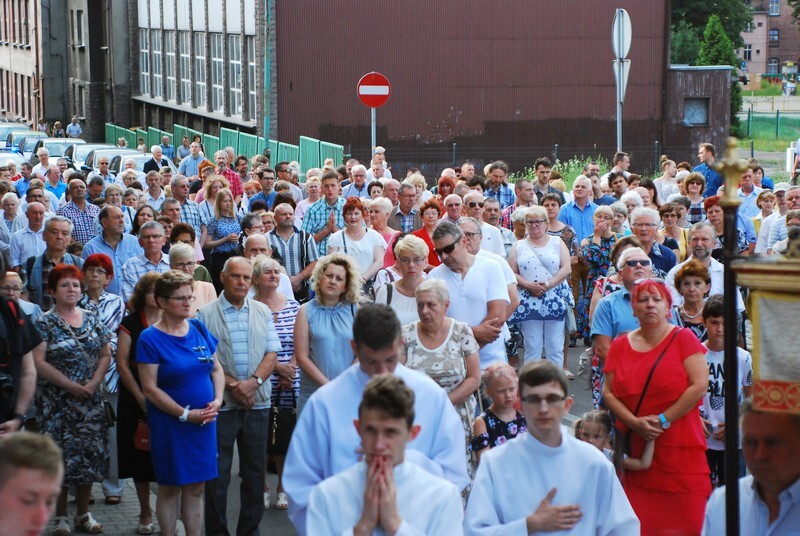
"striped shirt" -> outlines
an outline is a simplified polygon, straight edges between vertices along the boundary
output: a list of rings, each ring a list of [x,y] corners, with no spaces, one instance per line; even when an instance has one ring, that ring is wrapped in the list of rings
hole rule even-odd
[[[344,229],[343,209],[345,202],[343,198],[338,198],[332,207],[324,197],[311,205],[305,214],[302,229],[312,234],[318,233],[324,229],[332,212],[336,212],[335,219],[335,224],[338,229]],[[332,232],[324,238],[317,244],[319,255],[323,256],[327,254],[327,245]]]
[[[186,199],[184,203],[181,206],[181,222],[191,225],[195,230],[198,237],[199,238],[203,226],[207,225],[207,222],[203,216],[197,204],[193,201]]]
[[[122,296],[126,303],[132,295],[135,286],[139,279],[145,274],[151,271],[156,271],[159,273],[165,273],[171,269],[168,260],[168,256],[162,253],[161,257],[158,263],[156,264],[147,259],[145,255],[140,255],[132,258],[125,262],[122,268],[123,276]]]
[[[118,340],[118,330],[125,315],[125,304],[120,296],[104,291],[100,295],[98,304],[91,301],[88,295],[84,293],[81,297],[78,303],[78,307],[95,312],[99,314],[100,320],[108,329],[113,336],[108,343],[111,353],[111,361],[105,377],[106,390],[111,393],[118,392],[119,376],[116,366],[116,356]]]
[[[306,233],[307,239],[305,244],[302,243],[302,238],[303,232],[295,226],[294,231],[287,242],[278,234],[276,229],[268,233],[268,237],[272,248],[277,250],[284,262],[284,266],[289,276],[294,276],[301,272],[305,267],[319,259],[319,254],[312,234]]]
[[[57,215],[66,217],[72,221],[73,225],[72,237],[77,241],[84,245],[96,235],[95,221],[99,218],[100,208],[92,203],[86,202],[84,210],[82,210],[71,201],[57,210]]]
[[[287,299],[285,306],[281,311],[273,314],[275,328],[282,347],[277,356],[278,364],[289,364],[294,353],[294,325],[299,309],[299,304],[296,300]],[[273,406],[288,407],[293,407],[299,395],[299,386],[300,370],[297,366],[292,389],[282,392],[279,389],[280,377],[276,371],[270,377],[272,388],[271,393]]]

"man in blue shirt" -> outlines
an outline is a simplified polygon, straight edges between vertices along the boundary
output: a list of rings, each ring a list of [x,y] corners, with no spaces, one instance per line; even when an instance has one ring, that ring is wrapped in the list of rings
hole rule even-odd
[[[260,200],[266,203],[268,208],[271,210],[275,196],[274,188],[276,181],[275,172],[273,169],[264,167],[257,171],[262,188],[261,192],[253,196],[249,201],[249,207],[251,207],[255,201]]]
[[[162,136],[162,142],[160,146],[162,150],[163,155],[173,161],[175,160],[175,147],[169,144],[170,140],[168,135]]]
[[[193,142],[190,146],[190,155],[181,160],[178,170],[179,174],[189,177],[196,177],[199,173],[198,166],[203,161],[204,157],[200,154],[201,150],[200,144],[197,142]]]
[[[701,173],[706,181],[706,187],[704,193],[704,197],[708,197],[717,194],[718,189],[723,185],[723,180],[720,174],[711,167],[715,161],[715,147],[710,143],[702,143],[699,147],[698,157],[702,164],[695,167],[692,171]]]
[[[633,233],[640,241],[643,249],[652,261],[653,265],[652,271],[654,276],[659,278],[664,279],[669,271],[677,264],[677,259],[673,251],[658,242],[657,238],[658,226],[660,222],[660,218],[658,212],[654,209],[646,207],[641,207],[634,210],[630,217],[631,225]]]
[[[100,211],[99,220],[102,227],[102,233],[88,241],[82,252],[83,260],[95,253],[101,253],[107,255],[112,260],[114,271],[113,277],[106,290],[110,293],[122,296],[122,268],[126,261],[144,253],[136,236],[124,232],[124,214],[120,208],[112,205],[107,205]]]

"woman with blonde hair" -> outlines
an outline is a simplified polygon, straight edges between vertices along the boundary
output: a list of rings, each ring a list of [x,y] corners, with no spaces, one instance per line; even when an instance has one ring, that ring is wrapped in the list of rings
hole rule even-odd
[[[342,253],[333,253],[318,260],[312,274],[312,288],[315,294],[314,299],[300,307],[294,327],[295,341],[295,356],[301,371],[298,411],[302,411],[303,406],[314,391],[336,377],[351,365],[355,359],[351,346],[353,320],[359,304],[363,300],[359,270],[352,258]]]
[[[417,321],[419,317],[415,293],[419,286],[427,277],[424,270],[427,264],[429,249],[422,239],[413,235],[406,235],[395,244],[396,261],[395,265],[400,272],[401,278],[396,281],[389,281],[378,287],[375,300],[376,303],[386,303],[395,311],[402,325],[412,322]],[[382,271],[380,273],[391,273]]]
[[[678,184],[676,178],[678,170],[675,162],[669,159],[666,155],[662,155],[660,161],[662,176],[657,178],[653,181],[658,195],[658,199],[665,203],[671,195],[679,193]]]
[[[238,244],[241,218],[236,214],[234,198],[229,188],[222,188],[217,193],[214,205],[214,217],[208,220],[206,237],[204,248],[211,250],[208,268],[212,276],[212,281],[217,294],[222,291],[222,286],[220,275],[226,260],[232,256]]]
[[[434,196],[428,189],[427,191],[427,183],[423,175],[419,173],[412,173],[406,180],[415,186],[417,194],[417,201],[418,205],[424,203]]]
[[[213,175],[205,181],[201,190],[195,199],[199,209],[205,220],[207,221],[215,217],[215,205],[217,194],[221,189],[230,188],[228,180],[225,177],[217,175]]]

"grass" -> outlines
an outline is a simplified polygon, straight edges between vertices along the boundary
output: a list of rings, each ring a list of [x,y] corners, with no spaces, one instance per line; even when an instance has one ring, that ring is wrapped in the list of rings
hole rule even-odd
[[[782,93],[782,88],[780,84],[773,84],[766,80],[761,80],[761,88],[758,90],[746,90],[742,92],[744,96],[780,96]]]
[[[600,155],[595,157],[580,155],[582,156],[574,156],[567,160],[560,160],[556,162],[553,168],[553,172],[559,172],[566,187],[567,192],[571,191],[572,185],[575,179],[582,174],[585,166],[592,162],[597,162],[601,170],[601,175],[606,173],[612,167],[610,162],[604,157]],[[512,183],[521,178],[527,178],[532,181],[536,181],[535,170],[532,168],[526,168],[521,172],[515,173],[509,178]]]
[[[747,116],[740,115],[741,127],[744,135],[740,139],[743,146],[748,146],[751,139],[755,141],[755,149],[759,151],[784,151],[794,141],[800,138],[800,115],[781,115],[780,122],[780,129],[776,135],[776,114],[769,114],[761,115],[753,114],[751,126],[750,135],[746,135],[747,127]]]

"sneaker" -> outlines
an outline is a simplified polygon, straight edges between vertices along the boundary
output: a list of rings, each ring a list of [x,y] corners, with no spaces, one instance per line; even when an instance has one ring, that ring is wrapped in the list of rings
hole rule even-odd
[[[569,348],[575,348],[577,344],[577,338],[573,336],[571,336],[569,342]]]

